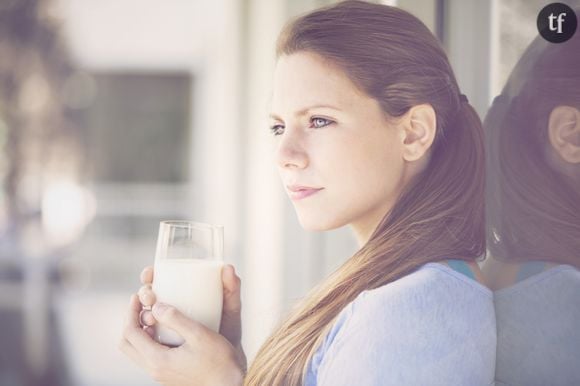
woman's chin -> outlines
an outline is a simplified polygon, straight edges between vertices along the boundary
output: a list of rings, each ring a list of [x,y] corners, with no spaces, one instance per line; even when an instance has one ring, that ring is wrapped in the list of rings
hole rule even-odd
[[[336,229],[344,225],[345,224],[340,224],[335,221],[330,221],[327,219],[305,218],[298,216],[300,224],[304,230],[309,231],[326,231]]]

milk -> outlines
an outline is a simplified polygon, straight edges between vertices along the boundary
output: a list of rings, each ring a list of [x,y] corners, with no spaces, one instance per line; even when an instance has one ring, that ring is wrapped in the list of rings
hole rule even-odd
[[[155,259],[154,268],[154,278],[152,287],[158,301],[174,306],[190,318],[200,322],[215,332],[219,332],[223,300],[223,286],[221,276],[221,271],[224,264],[221,260],[187,259],[164,259]],[[184,341],[182,337],[174,331],[157,322],[155,326],[155,339],[161,343],[171,346],[181,345]]]

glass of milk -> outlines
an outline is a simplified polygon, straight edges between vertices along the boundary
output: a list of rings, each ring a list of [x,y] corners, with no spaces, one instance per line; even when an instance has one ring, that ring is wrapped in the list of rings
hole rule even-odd
[[[221,272],[223,265],[223,226],[219,226],[189,221],[162,221],[160,225],[154,264],[154,277],[152,285],[157,301],[172,305],[192,319],[200,322],[215,332],[219,332],[222,311],[223,297],[223,290]],[[178,346],[184,343],[183,338],[174,331],[158,322],[154,325],[156,341],[169,346]]]

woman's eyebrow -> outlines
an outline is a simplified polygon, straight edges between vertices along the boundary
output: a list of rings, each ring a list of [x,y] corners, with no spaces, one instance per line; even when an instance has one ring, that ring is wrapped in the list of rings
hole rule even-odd
[[[339,111],[343,111],[339,108],[331,105],[325,104],[317,104],[319,105],[315,105],[303,108],[295,113],[295,116],[298,117],[306,115],[310,110],[317,108],[327,108]],[[272,113],[268,116],[271,118],[282,120],[280,117],[273,113]]]

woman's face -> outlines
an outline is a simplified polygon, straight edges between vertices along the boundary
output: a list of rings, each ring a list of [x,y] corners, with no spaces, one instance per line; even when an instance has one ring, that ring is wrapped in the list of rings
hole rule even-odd
[[[279,58],[275,69],[270,122],[276,144],[276,158],[281,179],[286,191],[291,199],[301,224],[307,230],[328,230],[351,224],[360,243],[366,242],[382,218],[394,203],[403,185],[405,164],[402,154],[403,135],[392,123],[388,123],[377,101],[359,91],[343,71],[311,53],[301,52]],[[300,198],[304,193],[294,194],[289,190],[292,185],[321,189],[313,194]]]

